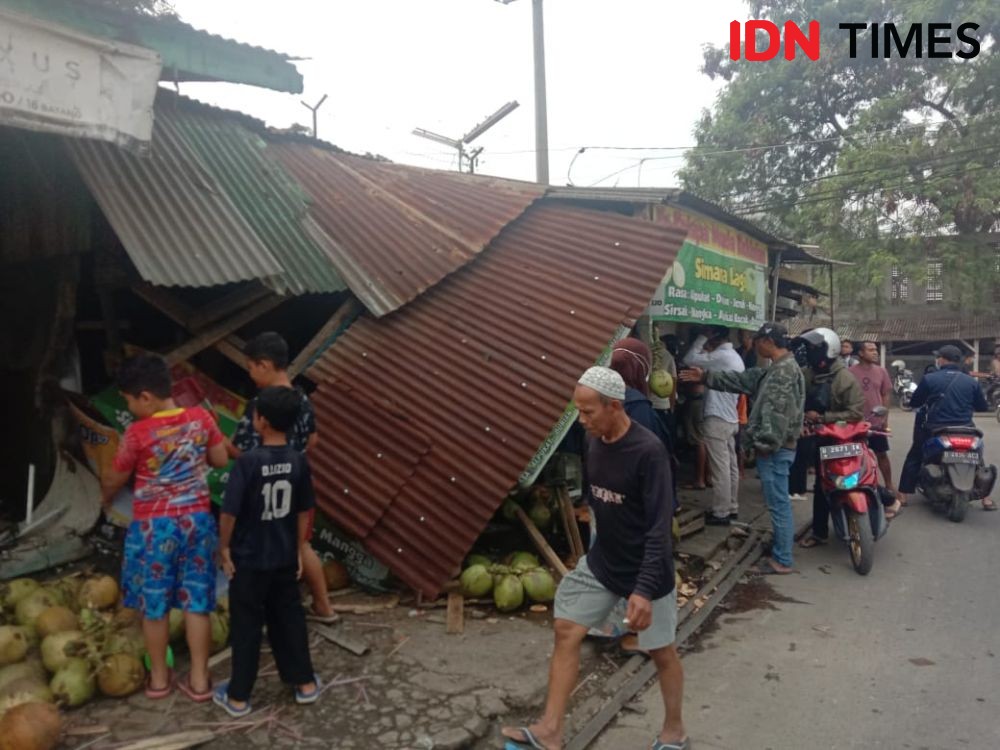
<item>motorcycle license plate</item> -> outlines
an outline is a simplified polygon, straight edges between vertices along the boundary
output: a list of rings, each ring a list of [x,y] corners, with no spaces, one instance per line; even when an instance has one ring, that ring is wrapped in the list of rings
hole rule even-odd
[[[969,452],[946,451],[943,455],[942,462],[948,464],[967,464],[978,465],[980,461],[979,453]]]
[[[858,456],[862,454],[862,445],[858,443],[847,443],[820,447],[820,460],[827,460]]]

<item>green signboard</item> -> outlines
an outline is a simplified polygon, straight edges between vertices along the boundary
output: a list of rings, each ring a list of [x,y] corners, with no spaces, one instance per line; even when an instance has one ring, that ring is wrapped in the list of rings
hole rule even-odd
[[[766,318],[767,274],[766,268],[754,262],[708,249],[686,241],[651,302],[648,313],[653,320],[683,322],[701,324],[718,324],[736,328],[755,329],[764,323]]]

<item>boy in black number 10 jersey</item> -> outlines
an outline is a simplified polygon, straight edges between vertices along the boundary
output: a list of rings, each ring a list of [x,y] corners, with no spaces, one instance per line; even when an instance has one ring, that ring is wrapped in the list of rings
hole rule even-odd
[[[300,396],[291,389],[271,386],[259,393],[253,426],[261,438],[260,446],[240,455],[231,472],[220,516],[220,552],[224,571],[230,579],[232,674],[230,681],[217,687],[213,700],[235,718],[251,713],[250,697],[258,671],[263,625],[267,626],[268,636],[282,682],[294,686],[296,703],[305,704],[316,702],[321,687],[311,664],[306,623],[298,585],[302,570],[302,547],[307,544],[309,510],[315,505],[309,466],[303,454],[288,445],[286,434],[293,426],[300,410]]]

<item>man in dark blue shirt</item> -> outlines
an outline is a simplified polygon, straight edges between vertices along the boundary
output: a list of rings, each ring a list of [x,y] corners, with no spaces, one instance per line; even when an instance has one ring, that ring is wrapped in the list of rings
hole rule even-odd
[[[965,426],[973,424],[974,412],[990,410],[978,380],[962,372],[960,365],[962,354],[956,346],[946,345],[935,352],[938,369],[925,375],[911,398],[911,406],[920,410],[916,416],[912,445],[905,460],[899,485],[901,503],[906,504],[907,496],[914,493],[923,455],[923,446],[937,428],[953,426]],[[996,505],[988,498],[983,498],[984,510],[996,510]]]
[[[554,603],[555,646],[550,666],[547,703],[541,720],[527,727],[503,727],[503,736],[523,746],[551,750],[562,747],[566,708],[578,676],[581,644],[590,629],[602,625],[621,598],[627,598],[627,613],[623,624],[639,633],[639,648],[648,651],[657,668],[665,706],[664,726],[652,746],[658,750],[686,750],[690,747],[682,719],[683,672],[675,643],[677,609],[671,548],[673,496],[669,456],[663,444],[654,434],[629,418],[623,406],[627,390],[621,375],[608,367],[592,367],[581,378],[573,396],[581,423],[589,434],[585,448],[584,485],[598,532],[588,553],[560,583]]]

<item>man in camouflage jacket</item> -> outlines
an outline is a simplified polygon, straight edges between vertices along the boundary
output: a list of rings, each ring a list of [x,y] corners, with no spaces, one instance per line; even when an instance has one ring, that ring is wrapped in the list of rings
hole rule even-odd
[[[795,456],[795,447],[802,430],[805,395],[805,384],[802,372],[788,346],[787,330],[777,323],[765,323],[753,338],[758,360],[771,359],[771,366],[766,368],[755,367],[742,372],[705,372],[695,367],[682,373],[680,379],[692,382],[702,382],[711,389],[751,395],[753,404],[744,436],[745,445],[756,450],[758,471],[772,522],[774,538],[771,558],[762,563],[761,572],[783,574],[792,572],[793,558],[794,524],[788,490],[789,471]]]

